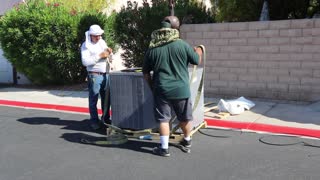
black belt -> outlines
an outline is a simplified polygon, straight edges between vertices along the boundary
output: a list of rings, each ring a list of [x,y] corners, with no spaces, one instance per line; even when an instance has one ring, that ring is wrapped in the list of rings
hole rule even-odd
[[[87,73],[92,74],[101,75],[105,75],[107,73],[103,72],[105,73],[101,72],[96,72],[90,71]]]

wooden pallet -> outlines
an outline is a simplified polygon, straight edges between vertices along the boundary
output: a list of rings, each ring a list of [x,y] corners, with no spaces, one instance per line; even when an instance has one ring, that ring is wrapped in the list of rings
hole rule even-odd
[[[208,107],[210,106],[207,106],[215,103],[211,103],[209,102],[205,104],[205,106],[204,113],[211,112],[216,113],[213,115],[205,115],[207,116],[215,118],[223,119],[231,115],[229,114],[231,113],[225,112],[220,112],[219,113],[218,108],[215,104],[215,106]]]
[[[151,131],[153,130],[149,129],[137,131],[134,131],[130,130],[122,129],[112,126],[110,126],[112,127],[107,129],[107,133],[108,135],[112,135],[115,131],[116,132],[123,134],[127,137],[130,138],[134,138],[136,139],[140,137],[141,136],[146,136],[151,135],[151,140],[158,140],[160,139],[160,135],[161,134],[157,133]],[[169,137],[170,142],[180,142],[184,136],[183,133],[180,133],[176,131],[179,129],[178,124],[177,127],[173,128],[172,132]],[[191,136],[200,129],[202,128],[206,128],[207,126],[207,125],[206,121],[204,121],[196,127],[191,131],[190,136]]]

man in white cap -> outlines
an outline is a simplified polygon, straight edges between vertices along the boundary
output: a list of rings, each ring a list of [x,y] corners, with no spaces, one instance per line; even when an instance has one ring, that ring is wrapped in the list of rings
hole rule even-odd
[[[110,61],[112,53],[112,49],[108,47],[105,41],[101,37],[104,32],[99,25],[91,25],[89,29],[85,34],[86,38],[85,42],[82,44],[81,49],[82,64],[86,67],[88,74],[87,78],[88,82],[89,98],[90,124],[90,125],[93,130],[97,130],[101,128],[103,123],[111,124],[109,111],[110,109],[110,94],[109,89],[110,82],[108,73],[110,68]],[[103,112],[101,119],[104,122],[101,122],[98,116],[97,105],[99,94],[101,98],[101,108]]]

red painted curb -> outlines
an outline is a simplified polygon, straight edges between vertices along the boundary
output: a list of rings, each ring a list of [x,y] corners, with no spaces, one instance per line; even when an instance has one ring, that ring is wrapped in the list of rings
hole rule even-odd
[[[301,128],[272,125],[256,123],[237,122],[229,120],[223,120],[206,118],[205,120],[208,126],[227,128],[238,129],[243,129],[255,131],[269,132],[272,133],[287,134],[312,137],[320,138],[320,130]],[[71,106],[61,105],[50,104],[36,103],[16,101],[6,100],[0,100],[0,105],[20,107],[25,107],[32,108],[49,110],[51,109],[61,111],[80,113],[89,113],[88,108]],[[103,114],[100,108],[99,110],[99,114]]]
[[[89,112],[88,108],[83,107],[79,107],[63,105],[48,104],[38,103],[24,102],[18,101],[4,100],[0,100],[0,105],[14,106],[17,107],[24,107],[40,109],[50,109],[64,111],[70,112],[85,113],[89,113]],[[101,116],[102,112],[101,109],[98,109],[98,112]]]

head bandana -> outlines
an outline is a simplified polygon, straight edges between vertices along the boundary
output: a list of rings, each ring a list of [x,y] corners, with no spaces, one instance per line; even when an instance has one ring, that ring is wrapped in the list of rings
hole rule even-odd
[[[104,32],[99,25],[91,25],[88,31],[85,32],[86,39],[85,44],[86,48],[90,50],[90,51],[94,50],[92,49],[93,43],[91,41],[90,35],[102,35]],[[101,41],[96,42],[98,43]]]

